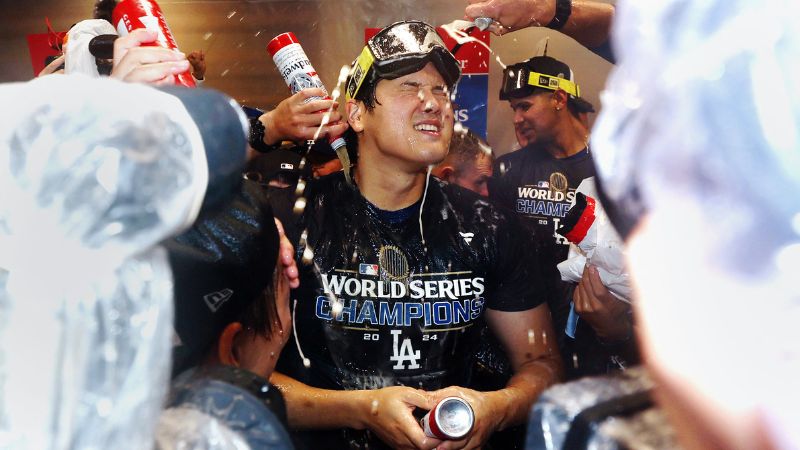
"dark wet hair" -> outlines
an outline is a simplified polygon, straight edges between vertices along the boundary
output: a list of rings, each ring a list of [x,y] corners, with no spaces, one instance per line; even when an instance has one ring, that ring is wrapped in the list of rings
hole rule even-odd
[[[102,19],[106,20],[113,25],[112,19],[112,15],[113,11],[117,4],[117,0],[96,0],[94,5],[93,16],[94,19]]]

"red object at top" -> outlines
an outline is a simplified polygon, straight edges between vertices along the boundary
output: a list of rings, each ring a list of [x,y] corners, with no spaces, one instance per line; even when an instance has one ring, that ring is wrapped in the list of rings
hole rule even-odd
[[[577,244],[581,242],[586,236],[595,219],[595,206],[596,202],[594,198],[586,196],[587,204],[584,210],[581,214],[576,224],[571,231],[564,236],[572,243]]]
[[[295,35],[291,32],[287,32],[279,35],[273,38],[268,44],[267,49],[271,56],[273,56],[281,49],[287,46],[295,43],[299,44],[299,41]]]
[[[454,55],[462,69],[462,75],[469,75],[484,74],[488,75],[489,71],[489,62],[490,52],[487,48],[490,44],[490,31],[481,31],[476,28],[472,28],[467,35],[482,43],[474,42],[468,42],[459,47]],[[444,42],[448,49],[452,51],[457,45],[456,40],[446,32],[442,27],[436,27],[437,32]],[[379,32],[382,28],[365,28],[365,43],[371,38]]]
[[[112,15],[113,24],[122,36],[136,29],[143,28],[158,32],[158,36],[155,42],[141,45],[146,46],[157,46],[178,51],[178,47],[159,5],[153,0],[122,0],[114,9]],[[175,83],[189,87],[196,87],[195,82],[189,70],[183,73],[175,75]]]

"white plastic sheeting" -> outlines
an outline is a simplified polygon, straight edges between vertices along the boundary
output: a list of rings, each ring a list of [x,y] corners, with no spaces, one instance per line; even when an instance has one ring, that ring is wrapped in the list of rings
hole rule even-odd
[[[649,216],[630,241],[631,270],[641,296],[636,300],[654,362],[677,379],[691,381],[693,392],[702,394],[704,407],[714,411],[714,420],[744,448],[753,448],[746,435],[761,418],[779,447],[800,447],[800,391],[793,387],[800,373],[797,323],[800,319],[800,286],[796,280],[800,263],[800,27],[800,4],[795,0],[673,1],[629,1],[618,4],[614,35],[618,62],[601,97],[604,107],[593,134],[596,163],[609,195],[628,211],[644,206]]]
[[[168,382],[172,339],[172,281],[165,251],[154,245],[188,226],[195,218],[205,192],[208,174],[200,132],[178,99],[148,87],[73,76],[49,76],[29,83],[0,85],[0,124],[0,296],[0,448],[29,449],[95,448],[144,449],[152,446],[154,430]]]

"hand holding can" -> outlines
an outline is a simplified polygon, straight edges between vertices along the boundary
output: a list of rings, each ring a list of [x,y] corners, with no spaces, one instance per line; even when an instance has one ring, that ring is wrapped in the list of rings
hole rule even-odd
[[[112,20],[120,36],[127,36],[132,30],[143,28],[157,32],[158,36],[155,42],[141,45],[146,46],[157,46],[178,51],[176,42],[157,3],[153,0],[122,0],[115,8],[112,15]],[[184,72],[174,75],[176,84],[194,88],[196,85],[188,69]]]
[[[419,421],[426,436],[444,440],[457,440],[462,438],[468,434],[472,429],[474,424],[474,413],[470,405],[463,399],[456,397],[447,397],[442,400]]]

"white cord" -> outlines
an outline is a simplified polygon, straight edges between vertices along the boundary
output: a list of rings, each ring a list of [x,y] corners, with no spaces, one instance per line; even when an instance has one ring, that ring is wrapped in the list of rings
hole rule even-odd
[[[426,246],[423,229],[422,218],[422,213],[427,194],[428,187],[433,166],[429,165],[427,169],[425,188],[421,204],[419,210],[418,220],[419,224],[419,228],[422,241],[423,249]]]
[[[302,359],[304,367],[309,368],[311,365],[310,359],[306,358],[300,346],[296,324],[295,318],[297,305],[297,299],[294,299],[292,314],[292,322],[295,340],[297,349]]]

